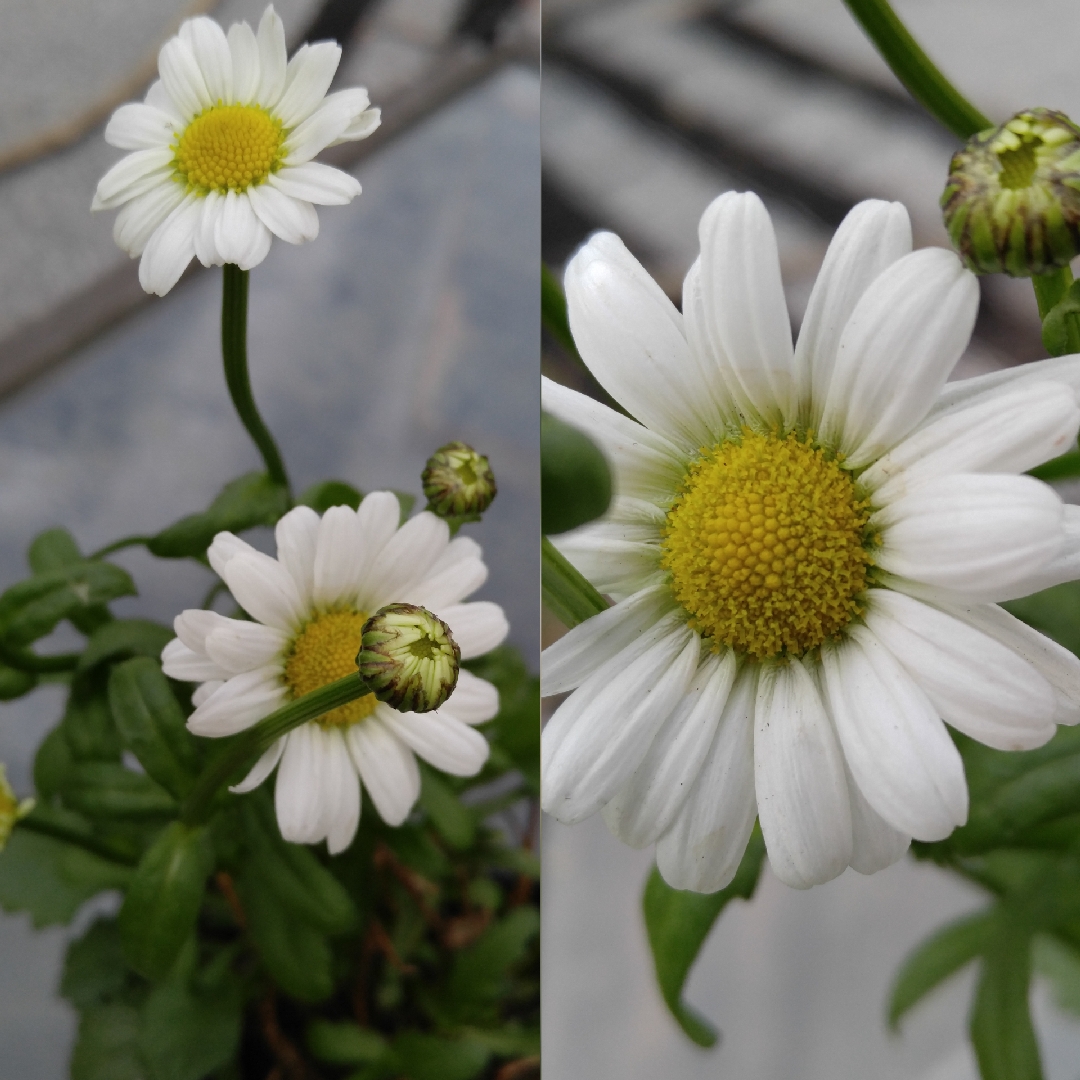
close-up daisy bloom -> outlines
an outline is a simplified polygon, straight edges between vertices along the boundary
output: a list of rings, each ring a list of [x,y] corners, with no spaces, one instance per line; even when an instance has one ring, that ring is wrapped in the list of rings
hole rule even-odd
[[[614,606],[573,628],[543,654],[543,693],[568,694],[542,736],[543,807],[562,822],[572,824],[600,810],[617,837],[637,848],[656,842],[659,872],[675,888],[714,892],[731,881],[758,818],[775,875],[801,889],[854,869],[871,874],[899,860],[912,840],[939,841],[967,820],[968,794],[962,759],[945,725],[998,750],[1041,747],[1060,725],[1080,721],[1080,660],[997,605],[1080,576],[1080,510],[1025,472],[1073,447],[1080,424],[1080,356],[1059,357],[947,384],[971,334],[979,302],[978,282],[953,253],[936,247],[913,252],[910,219],[899,203],[863,202],[848,214],[829,246],[794,347],[771,220],[756,195],[728,192],[709,205],[699,226],[700,254],[684,281],[681,314],[614,234],[596,233],[573,258],[565,272],[569,322],[579,353],[597,380],[629,415],[545,379],[544,408],[592,437],[611,463],[616,497],[604,518],[554,539],[560,551]]]
[[[370,136],[380,123],[380,110],[370,107],[367,91],[359,87],[328,93],[341,57],[341,47],[331,40],[305,44],[288,60],[283,23],[270,5],[255,32],[246,22],[234,23],[227,32],[207,16],[187,20],[159,52],[159,74],[142,103],[124,104],[110,118],[104,136],[111,145],[130,152],[101,178],[92,204],[95,210],[121,208],[114,225],[115,242],[133,257],[140,256],[139,277],[145,291],[163,296],[172,288],[194,256],[205,266],[232,263],[247,271],[265,259],[274,235],[295,245],[318,236],[319,221],[315,205],[344,205],[361,192],[360,184],[349,174],[312,160],[325,147]]]
[[[426,607],[449,625],[463,660],[482,655],[502,642],[509,628],[501,607],[488,601],[463,602],[488,576],[479,545],[467,537],[450,538],[447,522],[424,510],[399,527],[399,502],[390,491],[367,494],[356,511],[344,506],[332,507],[322,516],[304,505],[292,509],[276,526],[277,559],[260,552],[229,532],[219,533],[207,553],[211,564],[250,619],[228,618],[208,610],[186,610],[175,619],[176,638],[162,651],[163,670],[174,679],[199,682],[187,727],[198,736],[221,737],[245,730],[290,700],[355,672],[362,628],[369,615],[394,602]],[[273,743],[234,792],[252,791],[278,767],[274,801],[283,838],[300,844],[326,840],[331,855],[346,849],[356,833],[361,809],[361,781],[381,817],[392,826],[405,821],[421,790],[416,755],[442,771],[458,776],[476,775],[488,757],[488,741],[471,726],[493,719],[499,707],[496,687],[462,669],[451,697],[440,708],[424,713],[398,712],[369,693],[293,730]]]

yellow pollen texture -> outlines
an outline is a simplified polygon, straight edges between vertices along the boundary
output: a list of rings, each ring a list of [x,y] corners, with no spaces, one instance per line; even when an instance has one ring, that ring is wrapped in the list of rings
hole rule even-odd
[[[869,510],[866,502],[857,500],[850,476],[820,450],[790,434],[785,438],[746,432],[739,443],[725,443],[707,451],[690,466],[683,488],[667,516],[661,564],[671,572],[673,593],[691,617],[690,625],[708,638],[760,659],[784,652],[797,656],[822,643],[862,611],[855,598],[866,586],[866,566],[871,560],[863,544]]]
[[[223,194],[230,190],[240,192],[263,182],[279,163],[283,138],[281,124],[258,106],[216,105],[206,110],[191,121],[180,137],[176,147],[175,167],[190,187],[204,191],[216,191]]]
[[[294,643],[285,665],[285,679],[294,699],[357,671],[355,658],[361,646],[362,628],[367,616],[361,612],[345,611],[318,615],[307,624]],[[369,716],[377,704],[374,694],[368,694],[320,716],[317,722],[325,726],[349,726]]]

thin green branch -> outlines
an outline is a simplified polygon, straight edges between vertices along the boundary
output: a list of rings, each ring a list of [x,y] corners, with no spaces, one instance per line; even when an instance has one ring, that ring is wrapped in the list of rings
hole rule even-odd
[[[599,592],[558,551],[548,537],[542,539],[542,598],[549,610],[567,627],[572,627],[607,609],[608,605]]]
[[[844,0],[845,4],[892,70],[916,100],[953,133],[965,141],[973,135],[994,125],[952,85],[916,42],[886,0]]]
[[[239,417],[262,456],[271,480],[291,491],[283,460],[276,444],[255,405],[249,378],[246,341],[249,273],[232,264],[223,266],[223,291],[221,333],[225,378],[232,401]]]
[[[65,673],[75,670],[81,657],[81,653],[69,653],[40,656],[29,650],[11,649],[0,641],[0,663],[17,670],[33,674]]]
[[[153,537],[139,535],[134,535],[118,539],[90,554],[87,558],[94,559],[100,559],[112,553],[132,547],[147,544]]]

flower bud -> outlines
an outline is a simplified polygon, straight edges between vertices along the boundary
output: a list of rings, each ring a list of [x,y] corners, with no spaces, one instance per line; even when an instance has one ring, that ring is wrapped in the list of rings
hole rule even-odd
[[[999,127],[976,134],[963,149],[953,156],[947,185],[940,200],[946,227],[966,266],[977,273],[1005,273],[1018,278],[1042,274],[1067,265],[1080,250],[1080,128],[1060,112],[1040,108],[1021,112]]]
[[[483,514],[497,494],[496,481],[487,458],[462,442],[454,441],[437,450],[428,460],[422,476],[423,491],[428,501],[428,509],[444,519]]]
[[[362,628],[362,644],[356,660],[360,675],[377,699],[402,712],[427,712],[438,708],[449,698],[457,684],[461,653],[446,623],[424,608],[406,603],[394,603],[381,608],[365,622]]]
[[[0,851],[4,848],[17,821],[28,814],[34,808],[35,800],[30,798],[18,801],[7,779],[4,765],[0,763]]]

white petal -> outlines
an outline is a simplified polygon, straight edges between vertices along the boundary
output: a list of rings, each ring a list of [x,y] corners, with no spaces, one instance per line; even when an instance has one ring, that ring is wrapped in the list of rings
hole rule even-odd
[[[657,584],[639,592],[574,627],[541,654],[541,683],[543,696],[561,693],[579,686],[597,667],[609,660],[645,632],[663,616],[676,608],[667,584]]]
[[[1064,542],[1062,547],[1053,558],[1041,566],[1034,567],[1007,588],[997,591],[991,599],[1001,602],[1027,596],[1065,582],[1080,579],[1080,506],[1065,504],[1063,508],[1063,526]]]
[[[866,624],[881,643],[888,648],[915,679],[945,721],[976,740],[1000,750],[1028,750],[1042,745],[1054,735],[1055,696],[1049,682],[1015,652],[965,623],[908,596],[885,589],[871,589],[867,596]]]
[[[458,776],[471,776],[480,771],[490,752],[489,744],[481,733],[440,710],[424,713],[397,712],[385,706],[380,706],[376,715],[391,732],[423,759],[441,771]]]
[[[163,87],[186,121],[214,104],[207,88],[201,69],[188,41],[178,36],[167,41],[159,52],[158,69]]]
[[[600,520],[551,539],[558,551],[587,579],[602,593],[606,593],[619,600],[650,586],[663,576],[660,569],[661,549],[658,529],[654,540],[646,542],[625,538],[625,527],[619,524]]]
[[[98,183],[92,205],[92,209],[111,209],[126,201],[134,198],[170,181],[173,152],[168,146],[136,150],[122,158],[108,170]]]
[[[673,616],[658,623],[597,670],[556,710],[543,733],[541,758],[543,807],[560,821],[571,825],[594,813],[611,800],[642,762],[657,732],[685,694],[696,671],[700,644],[698,636]]]
[[[178,130],[183,128],[188,119],[174,100],[170,97],[161,80],[157,79],[149,86],[143,103],[165,113],[171,118],[174,128]]]
[[[132,257],[141,255],[154,232],[184,199],[186,189],[182,183],[171,182],[156,185],[147,192],[125,203],[119,210],[113,226],[113,236],[116,243]]]
[[[312,595],[317,606],[328,608],[342,603],[349,604],[354,601],[360,585],[359,574],[362,542],[356,512],[347,506],[334,506],[326,510],[319,524],[315,551]]]
[[[753,724],[758,665],[745,665],[731,690],[711,746],[694,785],[670,830],[661,837],[656,848],[657,866],[665,881],[672,887],[705,893],[716,892],[728,885],[738,869],[757,815],[754,791]]]
[[[353,95],[347,91],[333,94],[324,99],[313,112],[289,133],[283,144],[283,162],[285,166],[301,166],[309,161],[324,148],[339,141],[352,122],[354,113]]]
[[[111,116],[104,133],[105,141],[115,147],[127,150],[138,150],[168,147],[174,134],[173,118],[169,113],[144,103],[128,103],[119,107]]]
[[[349,728],[346,733],[346,740],[352,759],[364,785],[382,819],[391,826],[400,825],[406,818],[417,800],[420,790],[420,776],[413,752],[384,726],[377,715],[372,715],[364,721]]]
[[[903,495],[921,483],[947,473],[1021,473],[1067,451],[1075,441],[1080,422],[1080,409],[1072,392],[1060,383],[1033,382],[1007,387],[995,394],[982,397],[973,405],[939,417],[917,429],[860,476],[860,483],[873,492],[875,505],[883,505]]]
[[[924,484],[872,516],[871,525],[882,529],[882,547],[873,554],[876,565],[891,573],[988,599],[999,598],[1001,591],[1051,560],[1064,545],[1062,501],[1050,487],[1030,477],[964,474],[939,477]]]
[[[319,780],[322,802],[321,831],[325,833],[328,854],[336,855],[347,849],[356,834],[361,811],[360,782],[342,731],[332,728],[322,731],[323,752]]]
[[[200,200],[200,213],[193,233],[194,253],[202,265],[208,267],[222,264],[225,260],[219,253],[216,239],[218,223],[224,208],[225,198],[218,192],[212,191]]]
[[[725,192],[707,208],[698,227],[701,247],[700,280],[705,325],[713,356],[733,397],[743,408],[771,423],[787,423],[793,419],[795,407],[794,358],[789,319],[781,281],[777,243],[769,215],[759,197],[752,193]]]
[[[889,652],[864,626],[852,625],[849,638],[838,646],[827,644],[821,648],[827,700],[852,777],[873,809],[895,828],[919,840],[941,840],[966,821],[968,800],[962,761],[943,724],[924,693]]]
[[[472,725],[484,723],[496,716],[499,709],[499,692],[494,685],[476,676],[466,669],[460,669],[457,684],[451,696],[439,710],[442,714],[450,716],[466,724]]]
[[[899,203],[868,200],[857,204],[846,216],[834,235],[811,293],[795,349],[795,371],[799,386],[798,395],[805,418],[813,429],[817,429],[832,377],[842,332],[858,301],[869,286],[886,268],[911,251],[912,242],[911,225],[906,209]]]
[[[489,601],[477,601],[445,607],[437,611],[438,617],[448,624],[461,652],[461,658],[465,660],[480,656],[490,651],[502,643],[509,631],[509,625],[501,606]]]
[[[793,888],[806,888],[830,880],[846,870],[852,856],[852,827],[848,788],[843,756],[815,682],[803,664],[794,660],[785,664],[765,665],[761,671],[755,708],[754,769],[758,812],[771,867],[778,878]]]
[[[257,623],[239,619],[226,619],[206,636],[205,647],[207,655],[230,674],[237,674],[257,668],[262,668],[281,658],[291,641],[290,636],[282,631]]]
[[[180,37],[188,43],[201,71],[207,92],[212,103],[230,103],[233,99],[233,81],[232,58],[225,32],[217,22],[205,16],[188,20],[180,27]]]
[[[167,294],[179,279],[194,255],[194,234],[200,210],[199,200],[189,195],[170,214],[154,233],[146,245],[139,266],[139,280],[144,291],[161,296]]]
[[[191,649],[177,638],[169,642],[164,648],[161,655],[163,672],[171,678],[183,681],[201,682],[211,680],[219,680],[227,678],[229,674],[227,670],[204,655]]]
[[[207,701],[211,695],[224,685],[224,680],[212,680],[203,683],[195,689],[192,695],[192,705],[197,708]]]
[[[666,503],[670,501],[686,475],[686,459],[675,444],[591,398],[542,377],[542,407],[556,417],[586,433],[601,449],[612,466],[615,494]]]
[[[361,544],[365,570],[396,534],[401,520],[401,504],[392,492],[379,491],[370,493],[364,497],[356,513],[361,539]]]
[[[291,576],[296,586],[301,603],[305,607],[311,606],[312,601],[316,544],[321,518],[311,507],[297,506],[282,517],[274,528],[278,560]]]
[[[422,511],[404,524],[374,558],[365,574],[364,586],[360,591],[358,601],[363,610],[374,611],[388,603],[397,602],[412,584],[421,581],[449,544],[449,529],[446,523],[429,512]]]
[[[344,132],[329,145],[337,145],[341,143],[361,140],[372,134],[381,125],[381,109],[376,107],[366,109],[354,117]]]
[[[231,621],[214,611],[203,609],[187,609],[175,617],[173,626],[178,638],[190,649],[206,656],[206,638],[210,632]]]
[[[361,185],[354,177],[338,169],[316,162],[310,162],[283,168],[271,178],[270,182],[287,196],[320,205],[345,205],[361,192]]]
[[[865,290],[842,333],[832,379],[822,413],[820,438],[846,454],[846,465],[855,469],[875,460],[912,430],[926,415],[969,340],[978,307],[979,291],[975,277],[963,268],[956,254],[934,248],[914,252],[893,263]]]
[[[1065,383],[1075,394],[1080,395],[1080,355],[1066,355],[1018,365],[964,380],[947,383],[941,392],[930,413],[929,420],[977,404],[981,398],[1001,392],[1002,388],[1018,386],[1033,381],[1049,381]]]
[[[311,204],[288,197],[267,182],[249,189],[247,194],[252,207],[263,224],[275,235],[292,244],[301,244],[318,236],[319,226],[317,213]]]
[[[216,224],[215,239],[220,258],[226,263],[234,263],[244,269],[251,269],[250,265],[244,266],[247,256],[258,247],[256,242],[262,226],[253,209],[247,193],[240,193],[230,190],[225,197],[224,204]]]
[[[328,91],[340,61],[341,47],[334,41],[321,41],[302,45],[288,63],[284,90],[274,109],[274,113],[286,130],[293,128],[310,115],[317,107]]]
[[[733,653],[727,649],[723,654],[710,654],[700,665],[685,695],[654,738],[641,764],[603,810],[604,818],[613,833],[630,846],[639,848],[655,842],[670,826],[693,788],[694,783],[705,762],[736,675],[736,661]]]
[[[249,24],[245,22],[233,23],[229,29],[227,37],[232,64],[232,101],[241,104],[248,104],[255,100],[259,87],[260,71],[258,42]]]
[[[207,552],[208,560],[212,568],[220,577],[224,578],[224,569],[228,562],[236,555],[242,553],[256,553],[256,549],[242,539],[227,531],[216,534]]]
[[[258,552],[240,552],[225,565],[223,576],[233,595],[242,608],[257,621],[284,631],[291,631],[305,621],[309,613],[302,604],[295,584],[290,574],[277,560]]]
[[[284,704],[287,694],[281,681],[279,664],[233,676],[196,708],[187,721],[188,728],[193,734],[211,737],[220,737],[235,734],[246,729]]]
[[[325,831],[322,827],[323,812],[322,767],[325,759],[324,732],[316,723],[306,723],[295,729],[286,736],[275,788],[275,804],[277,817],[282,836],[285,840],[297,843],[316,843],[325,837]]]
[[[285,84],[287,61],[287,53],[283,22],[270,5],[267,7],[260,21],[257,34],[260,77],[256,99],[264,108],[270,108],[278,102]]]
[[[285,748],[286,735],[275,741],[260,757],[243,781],[229,788],[230,792],[237,794],[244,794],[253,790],[263,783],[277,765]]]
[[[716,441],[706,413],[698,414],[704,403],[683,329],[681,314],[621,242],[612,233],[597,233],[578,251],[567,266],[565,284],[569,324],[580,355],[600,384],[640,422],[687,449]]]
[[[488,571],[483,561],[480,546],[469,537],[454,538],[429,570],[424,580],[411,587],[403,600],[435,610],[459,602],[480,587],[487,579]]]
[[[911,838],[889,825],[868,803],[848,770],[847,774],[850,799],[852,826],[852,855],[850,864],[858,873],[866,875],[877,873],[898,861],[909,850]]]

